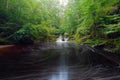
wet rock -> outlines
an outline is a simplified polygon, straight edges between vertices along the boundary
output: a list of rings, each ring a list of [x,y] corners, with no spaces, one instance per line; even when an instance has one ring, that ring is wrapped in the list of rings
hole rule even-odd
[[[82,48],[80,53],[79,51],[78,57],[79,55],[80,62],[81,64],[90,65],[96,65],[101,64],[105,66],[115,66],[119,65],[119,62],[115,62],[117,61],[119,60],[113,60],[113,57],[110,57],[114,54],[110,54],[109,56],[108,52],[107,52],[103,50],[99,49],[99,47],[102,48],[100,47],[104,45],[96,46],[95,48],[84,44],[82,44],[81,47]],[[115,55],[114,58],[116,57]]]
[[[105,47],[105,43],[100,43],[102,44],[99,44],[92,46],[93,48],[103,50]]]

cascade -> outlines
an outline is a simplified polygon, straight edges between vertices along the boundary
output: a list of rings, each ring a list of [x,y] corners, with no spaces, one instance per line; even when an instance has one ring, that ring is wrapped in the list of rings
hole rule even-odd
[[[56,42],[67,42],[68,41],[68,37],[62,37],[62,35],[60,35],[56,40]]]

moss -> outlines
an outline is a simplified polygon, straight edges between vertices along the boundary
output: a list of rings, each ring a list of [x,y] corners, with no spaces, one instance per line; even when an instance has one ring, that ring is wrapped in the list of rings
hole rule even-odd
[[[85,44],[94,45],[102,43],[106,43],[106,39],[102,38],[96,38],[94,39],[88,39],[84,42]]]

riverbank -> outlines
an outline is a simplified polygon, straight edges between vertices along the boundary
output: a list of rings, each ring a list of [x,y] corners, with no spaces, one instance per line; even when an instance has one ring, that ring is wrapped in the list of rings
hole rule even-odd
[[[14,46],[16,45],[0,45],[0,49],[7,48],[9,48]]]
[[[5,53],[13,51],[12,49],[16,46],[14,45],[0,45],[0,53]]]
[[[20,53],[26,51],[27,47],[27,45],[0,45],[0,55],[3,55],[8,54],[13,55],[17,53]]]

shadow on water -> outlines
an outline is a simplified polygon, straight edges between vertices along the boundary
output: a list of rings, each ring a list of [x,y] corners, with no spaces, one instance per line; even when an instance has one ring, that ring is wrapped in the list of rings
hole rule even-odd
[[[15,48],[11,48],[10,50],[5,52],[4,50],[4,53],[0,52],[3,55],[0,55],[0,80],[119,80],[120,78],[120,69],[117,65],[117,67],[113,67],[105,66],[105,64],[110,64],[114,65],[114,64],[100,55],[99,54],[99,58],[95,53],[85,46],[81,46],[74,43],[68,42],[63,42],[61,43],[43,43],[38,45],[34,45],[24,46],[24,45],[17,47],[19,46],[15,46]]]

